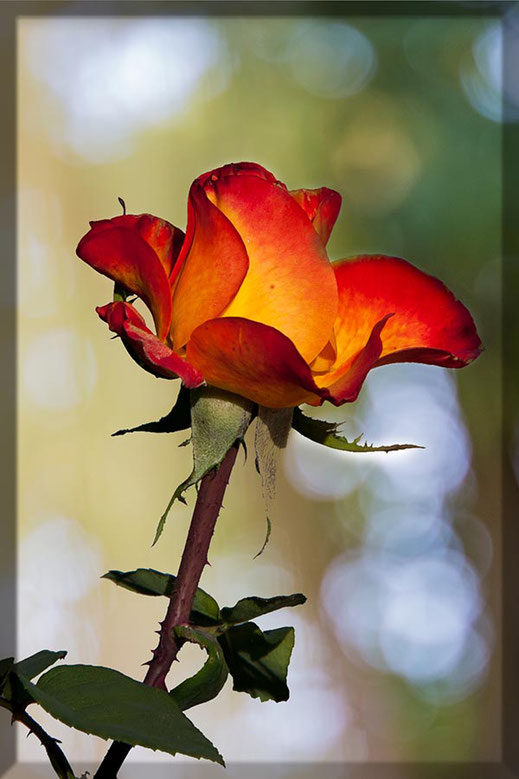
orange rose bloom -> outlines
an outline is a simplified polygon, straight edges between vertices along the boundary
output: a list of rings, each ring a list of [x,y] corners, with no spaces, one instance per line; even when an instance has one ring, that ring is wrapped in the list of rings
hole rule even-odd
[[[337,405],[355,400],[370,368],[393,362],[420,362],[452,368],[463,367],[478,356],[482,346],[469,312],[439,280],[422,272],[403,259],[379,255],[357,257],[330,264],[325,247],[340,209],[341,195],[329,189],[290,191],[261,165],[238,162],[201,175],[189,191],[186,235],[174,225],[150,215],[126,215],[91,223],[91,229],[79,242],[77,256],[144,301],[154,318],[155,335],[132,304],[120,300],[98,308],[97,313],[122,340],[130,354],[143,368],[162,378],[180,378],[188,388],[206,383],[241,395],[267,407],[290,407],[305,403],[319,405],[326,399]]]

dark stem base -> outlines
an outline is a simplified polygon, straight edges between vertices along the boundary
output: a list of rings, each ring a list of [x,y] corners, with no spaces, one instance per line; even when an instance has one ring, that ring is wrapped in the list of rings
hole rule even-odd
[[[170,598],[166,615],[161,625],[160,637],[158,645],[154,652],[144,681],[146,685],[166,690],[165,679],[181,646],[173,631],[174,626],[188,624],[193,601],[203,569],[207,562],[208,551],[226,488],[238,451],[237,443],[229,451],[219,467],[210,472],[202,479],[178,573]],[[132,747],[121,742],[113,742],[93,779],[116,779],[119,770]]]

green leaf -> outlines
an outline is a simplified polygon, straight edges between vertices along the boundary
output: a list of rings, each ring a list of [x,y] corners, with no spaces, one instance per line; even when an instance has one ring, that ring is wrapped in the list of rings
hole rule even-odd
[[[275,409],[259,406],[257,416],[255,435],[255,461],[256,469],[261,478],[263,499],[265,508],[267,525],[266,534],[262,547],[254,557],[260,556],[266,547],[270,538],[272,526],[270,515],[275,496],[277,474],[280,452],[286,445],[292,424],[293,408]]]
[[[155,596],[170,596],[176,579],[174,575],[164,573],[151,569],[140,568],[133,571],[123,572],[116,570],[109,570],[103,577],[128,590],[141,594]],[[196,592],[190,617],[191,622],[198,625],[210,625],[221,622],[220,610],[216,600],[199,587]]]
[[[12,670],[18,675],[22,675],[28,679],[31,679],[38,675],[59,660],[65,658],[67,652],[63,650],[59,651],[42,650],[25,659],[15,663]]]
[[[10,672],[13,666],[14,662],[14,657],[8,657],[0,660],[0,694],[2,693]]]
[[[153,544],[157,542],[162,532],[171,507],[177,499],[185,503],[183,493],[190,487],[199,483],[204,476],[220,464],[235,442],[242,439],[251,421],[254,405],[243,397],[211,387],[203,387],[191,391],[191,418],[193,453],[193,468],[190,476],[176,488],[158,524]]]
[[[180,708],[184,711],[194,706],[210,701],[217,696],[225,684],[228,674],[228,670],[221,647],[215,636],[203,631],[184,626],[177,626],[174,631],[180,638],[197,644],[207,651],[208,658],[202,668],[192,677],[186,680],[173,689],[169,693],[174,699]]]
[[[27,679],[20,677],[28,693],[52,716],[71,727],[107,740],[114,740],[162,751],[174,755],[178,753],[198,758],[203,758],[224,764],[222,757],[211,743],[182,712],[171,696],[165,691],[144,685],[112,669],[85,665],[58,666],[44,674],[35,685]]]
[[[191,415],[189,391],[183,385],[180,390],[175,404],[169,413],[157,421],[145,423],[133,428],[119,430],[111,435],[115,437],[129,433],[138,432],[169,433],[188,429],[191,425]]]
[[[25,709],[33,700],[28,693],[21,681],[22,676],[27,679],[31,679],[40,674],[59,659],[63,659],[67,653],[66,651],[58,651],[42,650],[27,658],[13,664],[7,679],[6,679],[3,690],[4,697],[13,704],[13,709],[17,711]]]
[[[353,452],[387,452],[409,449],[423,449],[424,447],[412,444],[397,444],[376,446],[367,442],[361,444],[362,434],[350,442],[338,432],[340,425],[332,422],[315,419],[304,415],[299,408],[295,408],[292,425],[295,430],[311,440],[334,449]]]
[[[247,623],[229,628],[219,638],[229,670],[233,679],[233,689],[240,692],[245,692],[254,697],[258,697],[261,701],[272,700],[279,702],[289,699],[289,691],[286,681],[287,673],[295,638],[293,627],[285,627],[262,632],[254,622]]]
[[[221,614],[225,623],[232,624],[243,623],[263,615],[285,607],[291,607],[304,604],[306,602],[306,598],[301,592],[286,596],[277,596],[267,599],[255,596],[251,596],[240,600],[232,607],[222,607]]]

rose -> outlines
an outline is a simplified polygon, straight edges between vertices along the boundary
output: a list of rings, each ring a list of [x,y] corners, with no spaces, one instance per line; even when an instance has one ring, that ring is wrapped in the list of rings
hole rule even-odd
[[[147,215],[126,215],[91,223],[91,229],[81,240],[76,251],[80,258],[144,301],[153,316],[156,335],[131,303],[119,299],[96,310],[140,365],[160,378],[180,378],[188,388],[207,383],[270,407],[291,407],[305,402],[317,406],[327,399],[336,405],[355,400],[369,370],[383,364],[412,361],[454,368],[462,367],[477,357],[482,347],[469,312],[440,281],[399,258],[378,255],[357,257],[330,264],[325,247],[340,209],[341,195],[327,188],[290,191],[270,173],[255,163],[230,164],[202,175],[190,186],[186,234],[166,221]]]

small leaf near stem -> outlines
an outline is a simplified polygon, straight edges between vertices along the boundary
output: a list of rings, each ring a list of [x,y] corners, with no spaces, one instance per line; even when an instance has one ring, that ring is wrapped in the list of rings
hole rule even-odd
[[[233,679],[233,690],[240,692],[244,692],[263,701],[272,700],[278,702],[288,700],[289,690],[286,682],[288,667],[294,643],[294,627],[285,627],[263,631],[253,622],[248,622],[231,627],[218,639],[222,647],[229,671]]]
[[[151,596],[171,596],[176,579],[174,575],[160,572],[153,569],[140,568],[133,571],[125,572],[113,570],[108,572],[101,577],[109,580],[121,587],[139,594]],[[197,588],[194,599],[189,621],[199,626],[220,624],[221,620],[220,610],[217,602],[213,597],[200,588]]]

